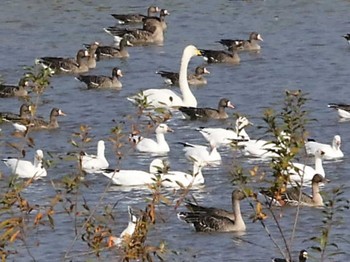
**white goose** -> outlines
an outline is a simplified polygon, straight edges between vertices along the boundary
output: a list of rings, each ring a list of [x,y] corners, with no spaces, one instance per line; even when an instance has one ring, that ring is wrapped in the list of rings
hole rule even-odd
[[[43,159],[43,151],[39,149],[40,150],[36,150],[36,153],[34,159],[34,163],[25,160],[14,158],[8,158],[2,159],[2,160],[6,166],[10,168],[11,172],[11,174],[16,175],[17,175],[22,178],[31,178],[36,179],[41,178],[47,176],[47,172],[43,165],[42,161]]]
[[[109,167],[109,163],[105,157],[105,143],[103,140],[99,140],[97,146],[97,155],[91,155],[84,153],[81,157],[82,165],[82,169],[87,173],[100,173],[101,169],[105,169]]]
[[[307,155],[315,155],[315,152],[319,149],[323,151],[324,153],[323,159],[327,159],[327,160],[343,158],[345,156],[344,155],[340,148],[341,144],[341,138],[339,135],[335,135],[332,142],[332,145],[325,144],[313,141],[309,141],[305,143],[305,147]]]
[[[301,184],[302,179],[303,181],[303,185],[310,185],[313,178],[315,174],[318,174],[325,178],[325,172],[323,167],[322,160],[324,153],[324,152],[319,149],[315,151],[315,164],[314,168],[310,166],[304,164],[298,163],[291,163],[291,167],[288,171],[290,180],[292,183],[295,182],[299,184]]]
[[[193,45],[187,45],[184,50],[181,61],[180,69],[179,74],[179,85],[182,97],[177,94],[173,91],[168,89],[147,89],[133,97],[129,97],[128,100],[134,103],[137,101],[146,99],[149,106],[157,108],[158,107],[175,107],[184,106],[197,107],[197,101],[195,97],[190,90],[187,78],[187,70],[190,59],[194,56],[200,56],[201,54],[199,50]]]
[[[217,150],[216,146],[213,142],[212,144],[211,142],[209,146],[197,145],[188,143],[180,142],[184,147],[183,149],[185,153],[185,156],[188,160],[196,162],[198,165],[203,166],[216,166],[221,164],[221,156],[219,152]]]
[[[165,135],[164,134],[169,132],[173,132],[174,131],[165,124],[164,123],[160,124],[159,124],[155,130],[156,136],[156,141],[149,138],[144,138],[140,137],[136,140],[132,140],[136,143],[136,149],[141,152],[158,153],[166,153],[170,151],[169,145],[168,144],[165,139]]]
[[[102,172],[102,174],[109,178],[113,181],[114,184],[122,186],[137,186],[151,184],[155,183],[156,179],[156,174],[160,173],[159,168],[161,168],[163,164],[162,160],[157,158],[152,161],[149,168],[149,172],[144,171],[140,170],[119,170],[107,169]]]
[[[236,119],[235,130],[233,130],[229,128],[199,128],[198,130],[204,137],[208,142],[212,141],[218,147],[222,145],[228,145],[232,143],[234,141],[244,140],[248,140],[250,139],[248,134],[247,133],[244,128],[249,125],[254,125],[245,117],[240,117]]]

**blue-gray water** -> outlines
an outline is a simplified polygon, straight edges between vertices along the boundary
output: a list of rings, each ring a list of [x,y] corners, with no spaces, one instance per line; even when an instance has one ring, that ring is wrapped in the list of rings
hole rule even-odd
[[[311,118],[318,119],[308,127],[309,134],[320,141],[329,143],[336,133],[342,136],[345,158],[339,162],[325,162],[324,167],[328,178],[332,181],[324,190],[330,192],[332,188],[343,184],[347,190],[349,186],[347,177],[350,169],[348,162],[350,150],[349,122],[339,122],[336,112],[326,107],[329,102],[350,102],[348,82],[348,59],[350,48],[341,36],[349,31],[348,13],[350,2],[338,0],[332,1],[197,1],[111,1],[107,0],[95,1],[36,1],[3,0],[0,19],[1,26],[0,73],[7,83],[16,83],[23,73],[23,66],[32,65],[35,58],[42,56],[74,56],[83,43],[99,42],[105,44],[112,44],[112,37],[103,32],[102,27],[114,25],[116,21],[109,13],[145,12],[148,5],[155,4],[170,11],[164,46],[137,47],[129,48],[130,58],[126,60],[103,60],[89,73],[109,75],[112,67],[119,66],[123,71],[123,90],[119,92],[87,90],[71,76],[55,76],[41,99],[39,114],[46,117],[53,106],[60,107],[68,116],[60,118],[60,130],[31,133],[37,147],[54,154],[56,164],[48,170],[49,176],[26,189],[26,196],[34,203],[44,204],[47,199],[55,194],[50,179],[58,180],[64,175],[71,173],[76,166],[74,162],[60,160],[56,157],[74,149],[69,143],[73,132],[77,132],[81,124],[90,125],[94,142],[89,144],[88,152],[95,152],[97,140],[102,139],[107,140],[113,127],[121,121],[126,121],[125,134],[131,130],[131,123],[138,119],[126,119],[126,115],[135,115],[136,109],[125,98],[143,89],[163,87],[163,80],[154,72],[161,69],[178,71],[182,50],[188,44],[193,44],[200,48],[222,49],[216,41],[222,38],[247,38],[251,31],[258,31],[264,39],[261,53],[241,53],[241,64],[236,66],[224,65],[209,65],[208,86],[193,89],[199,106],[215,107],[220,97],[228,97],[236,106],[236,111],[247,116],[255,125],[246,131],[253,137],[259,137],[263,132],[255,127],[264,123],[261,119],[264,107],[279,107],[282,103],[285,89],[300,89],[309,94],[307,105]],[[149,239],[154,243],[163,239],[170,250],[178,251],[178,255],[169,252],[165,261],[267,261],[278,252],[259,223],[252,223],[249,217],[253,212],[246,201],[242,201],[242,208],[248,231],[242,236],[231,234],[198,234],[188,225],[177,220],[175,211],[171,208],[160,207],[166,222],[157,224],[150,233]],[[51,260],[63,260],[63,254],[69,249],[74,237],[74,220],[66,214],[56,216],[56,230],[45,228],[30,236],[28,245],[33,255],[38,261]],[[232,161],[248,167],[255,165],[243,157],[235,158],[230,150],[224,150],[222,167],[204,169],[205,186],[192,192],[199,201],[208,205],[230,209],[231,178],[228,172]],[[172,150],[168,156],[173,170],[189,170],[190,166],[185,159],[178,141],[204,143],[204,139],[194,129],[200,125],[227,125],[234,122],[233,118],[226,121],[202,123],[184,121],[175,117],[168,122],[175,132],[166,136]],[[115,224],[111,226],[115,234],[120,233],[127,221],[127,205],[144,209],[147,191],[114,187],[105,196],[104,203],[112,205],[118,201]],[[321,210],[304,208],[301,212],[293,249],[297,251],[315,244],[306,240],[319,234],[322,216]],[[109,181],[103,177],[90,177],[86,178],[90,186],[84,190],[84,196],[91,207],[97,204]],[[126,145],[122,150],[126,154],[120,164],[124,169],[148,169],[149,157],[129,150]],[[345,221],[334,228],[332,233],[339,238],[335,241],[345,253],[335,261],[346,260],[350,257],[348,241],[349,235],[347,213]],[[1,139],[1,158],[15,154],[14,149],[6,145],[8,141],[19,141],[8,137],[13,127],[4,124]],[[22,101],[15,99],[1,99],[0,111],[17,111]],[[295,209],[285,209],[280,222],[289,235]],[[19,253],[11,257],[15,261],[29,261],[26,248],[19,244],[16,248]],[[106,143],[106,154],[112,168],[117,163],[111,142]],[[70,253],[87,250],[79,239]],[[195,57],[190,64],[190,69],[203,62],[202,57]],[[7,177],[9,171],[1,164],[1,172]],[[88,257],[74,257],[73,261],[85,261]],[[29,148],[27,157],[32,159],[34,149]],[[0,183],[3,189],[7,179],[1,179]],[[276,228],[272,225],[271,231],[276,233]],[[345,197],[350,198],[346,190]]]

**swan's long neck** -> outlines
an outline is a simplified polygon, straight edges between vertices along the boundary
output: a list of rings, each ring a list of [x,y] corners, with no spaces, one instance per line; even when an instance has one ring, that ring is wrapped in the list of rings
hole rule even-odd
[[[325,177],[325,173],[322,162],[322,158],[318,156],[316,157],[315,158],[315,169],[316,173],[317,173],[323,176],[324,177]]]
[[[235,225],[237,225],[239,227],[244,227],[245,229],[245,223],[242,216],[240,208],[240,200],[236,199],[233,199],[233,204],[232,202],[233,208],[233,209],[235,216]]]
[[[312,198],[315,205],[319,206],[323,206],[323,199],[320,193],[319,187],[319,183],[313,183],[312,186]]]
[[[190,90],[187,78],[187,71],[189,62],[191,58],[186,52],[186,50],[185,50],[182,57],[179,74],[179,85],[182,95],[183,101],[183,105],[186,106],[192,106],[196,107],[197,105],[197,101],[195,97]]]

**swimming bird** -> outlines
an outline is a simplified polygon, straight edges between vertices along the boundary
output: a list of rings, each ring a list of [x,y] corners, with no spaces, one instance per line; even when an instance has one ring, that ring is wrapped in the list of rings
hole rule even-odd
[[[207,79],[203,76],[206,74],[210,74],[210,72],[205,67],[201,66],[197,66],[195,70],[195,73],[191,74],[189,74],[187,80],[189,85],[194,86],[199,85],[203,85],[207,84]],[[175,72],[161,70],[156,72],[157,74],[161,75],[161,77],[165,78],[165,83],[171,85],[179,85],[179,73]]]
[[[86,57],[88,57],[90,53],[86,50],[81,49],[77,52],[76,59],[71,58],[55,57],[42,57],[35,60],[35,63],[41,65],[45,68],[49,68],[55,73],[74,73],[72,74],[88,72],[87,71],[89,70]]]
[[[27,104],[22,104],[19,110],[19,114],[14,113],[10,112],[0,112],[0,119],[6,121],[19,121],[23,119],[29,119],[31,116],[31,106]]]
[[[345,38],[349,45],[350,43],[350,34],[349,33],[344,35],[341,37]]]
[[[203,120],[216,119],[227,119],[228,115],[225,110],[227,108],[235,108],[233,104],[231,103],[229,99],[225,98],[221,98],[218,104],[218,109],[210,108],[187,107],[179,107],[179,111],[181,111],[185,117],[191,120],[195,120],[199,119]]]
[[[160,124],[159,124],[155,130],[156,136],[156,141],[152,139],[148,138],[139,138],[136,142],[136,150],[141,151],[139,152],[158,153],[166,153],[170,151],[169,145],[168,144],[165,139],[165,134],[169,132],[173,132],[174,131],[170,128],[164,123]],[[132,138],[133,134],[132,136],[131,134],[131,140]]]
[[[325,178],[325,172],[323,167],[322,160],[324,153],[324,152],[319,149],[315,151],[315,163],[314,167],[313,167],[300,163],[291,162],[290,167],[288,170],[289,178],[292,183],[296,183],[301,184],[302,180],[303,181],[303,185],[309,185],[312,180],[315,174],[319,174]]]
[[[38,179],[47,176],[47,172],[43,165],[43,159],[44,155],[42,150],[38,149],[35,154],[34,161],[33,163],[29,161],[21,159],[13,158],[9,157],[2,160],[7,167],[11,170],[11,174],[16,175],[19,177],[24,178],[29,178]]]
[[[192,144],[185,142],[178,142],[184,146],[183,151],[185,152],[185,156],[188,160],[196,162],[198,165],[203,166],[208,166],[206,165],[213,166],[220,165],[222,160],[220,154],[217,150],[217,148],[215,144],[211,142],[209,146],[200,145]]]
[[[66,116],[66,115],[61,109],[57,108],[53,108],[50,113],[49,122],[46,121],[40,118],[28,119],[21,119],[20,122],[25,125],[30,126],[31,129],[54,129],[59,128],[59,126],[57,118],[59,116]]]
[[[282,193],[277,199],[273,196],[272,196],[270,192],[262,191],[261,193],[267,198],[267,203],[277,206],[286,206],[284,205],[292,206],[296,206],[300,205],[303,206],[320,207],[324,205],[322,196],[320,193],[320,184],[326,182],[326,180],[323,176],[319,174],[315,174],[312,179],[311,183],[312,191],[311,195],[306,194],[299,184],[299,186],[288,187],[285,192]],[[300,200],[299,198],[300,195]]]
[[[178,218],[188,223],[192,224],[197,232],[227,232],[244,231],[246,230],[246,226],[241,213],[240,206],[240,201],[245,198],[245,194],[240,190],[237,189],[232,192],[232,204],[233,214],[230,214],[230,212],[220,212],[220,210],[215,210],[215,208],[199,208],[191,207],[189,212],[182,212],[178,213]]]
[[[147,16],[142,14],[137,13],[121,14],[110,14],[116,19],[117,19],[120,24],[121,24],[142,23],[144,18],[152,16],[160,11],[159,7],[155,6],[149,6],[147,12]]]
[[[98,43],[100,42],[93,42],[88,48],[87,65],[89,69],[97,68],[96,67],[96,52],[100,44]]]
[[[147,17],[143,18],[144,28],[151,25],[158,26],[160,26],[164,32],[167,28],[167,24],[165,20],[165,17],[171,14],[169,12],[167,9],[162,9],[161,8],[159,17],[154,16],[152,17]]]
[[[81,162],[82,170],[83,170],[87,173],[101,173],[102,169],[106,169],[110,166],[105,156],[105,143],[103,140],[99,140],[97,144],[97,154],[95,155],[88,154],[84,152],[82,152],[81,157]]]
[[[162,160],[159,158],[155,158],[151,163],[149,167],[149,172],[141,170],[108,169],[103,170],[102,174],[112,180],[113,184],[121,186],[139,186],[143,185],[154,184],[157,179],[157,175],[161,176],[162,171],[161,173],[160,169],[162,168],[163,164]]]
[[[238,46],[231,46],[229,50],[228,51],[222,50],[214,50],[204,49],[200,49],[200,51],[204,59],[205,60],[209,63],[222,63],[235,64],[239,64],[240,62],[240,58],[237,52],[237,50]]]
[[[303,251],[302,249],[299,253],[299,260],[297,261],[302,262],[306,262],[308,257],[308,255],[307,251],[303,249]],[[281,258],[274,258],[273,257],[272,262],[288,262],[288,260]]]
[[[335,135],[332,141],[331,145],[320,143],[312,140],[308,140],[305,144],[306,153],[309,155],[315,155],[315,152],[319,149],[324,152],[323,159],[329,160],[342,158],[345,156],[344,155],[340,148],[341,146],[341,138],[339,135]]]
[[[0,96],[1,98],[16,97],[24,97],[28,95],[27,87],[28,89],[29,85],[28,87],[28,81],[24,79],[26,78],[21,78],[19,81],[18,85],[12,85],[1,83],[0,86]]]
[[[232,142],[247,141],[250,139],[249,136],[245,130],[245,128],[249,125],[254,125],[245,117],[242,116],[238,117],[235,123],[235,129],[229,128],[204,127],[200,127],[197,129],[209,143],[211,140],[218,148],[222,145],[230,145]]]
[[[258,43],[259,41],[263,41],[263,39],[259,33],[255,32],[251,32],[249,38],[249,40],[233,39],[222,39],[219,41],[218,42],[225,46],[229,48],[233,46],[239,46],[238,50],[253,51],[257,51],[261,49],[261,47]]]
[[[179,85],[182,96],[180,96],[172,90],[166,89],[147,89],[136,95],[128,98],[128,100],[134,103],[138,103],[135,101],[146,100],[149,107],[155,107],[153,108],[162,107],[171,107],[173,108],[181,106],[188,106],[197,107],[197,101],[195,97],[191,91],[187,79],[187,70],[189,62],[192,57],[201,55],[200,51],[193,45],[189,45],[184,48],[179,72]]]
[[[114,67],[112,70],[112,75],[111,77],[102,75],[79,75],[76,79],[86,84],[88,89],[105,89],[103,88],[119,90],[122,88],[122,84],[119,78],[123,76],[122,71],[118,67]]]
[[[328,106],[329,108],[333,108],[337,110],[339,117],[346,119],[350,119],[350,105],[348,104],[343,104],[329,103]]]
[[[97,47],[96,54],[97,60],[99,60],[103,58],[127,58],[130,56],[128,51],[127,48],[129,46],[134,46],[126,39],[128,38],[122,38],[120,42],[119,43],[119,47],[113,46],[104,45],[100,45]],[[89,44],[85,44],[84,43],[85,47],[89,48],[90,46]]]

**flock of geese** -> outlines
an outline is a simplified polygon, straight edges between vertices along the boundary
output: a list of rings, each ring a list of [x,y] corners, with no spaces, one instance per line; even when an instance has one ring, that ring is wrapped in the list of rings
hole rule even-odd
[[[169,171],[164,160],[157,158],[152,161],[148,171],[136,170],[121,170],[109,169],[109,164],[105,156],[105,144],[103,140],[98,141],[96,155],[83,152],[78,156],[81,158],[82,168],[86,173],[102,174],[112,180],[114,184],[124,186],[138,186],[154,183],[155,177],[160,175],[163,187],[177,188],[201,185],[206,182],[201,170],[206,166],[219,165],[222,160],[218,149],[236,142],[246,156],[264,159],[270,159],[276,156],[274,152],[275,144],[261,139],[252,139],[244,128],[252,124],[245,116],[237,117],[235,128],[221,128],[217,127],[207,128],[199,127],[197,130],[209,144],[205,146],[182,142],[185,157],[193,163],[193,172]],[[119,90],[123,87],[120,79],[123,75],[121,69],[117,67],[113,68],[110,76],[86,74],[89,70],[95,68],[98,61],[107,58],[129,58],[128,47],[138,45],[163,44],[165,31],[167,27],[166,18],[170,13],[166,9],[150,6],[147,15],[137,14],[111,14],[118,21],[119,25],[103,29],[115,39],[117,45],[103,46],[96,42],[86,45],[86,49],[79,49],[75,58],[53,57],[42,57],[36,60],[36,64],[51,69],[53,74],[72,74],[90,89],[102,88]],[[227,98],[220,99],[217,108],[197,108],[197,100],[191,91],[190,86],[208,84],[204,76],[210,72],[204,67],[198,66],[193,74],[188,74],[188,65],[193,56],[203,56],[208,63],[224,63],[235,64],[240,63],[239,51],[260,51],[259,42],[264,40],[258,32],[252,32],[248,40],[230,39],[218,40],[227,50],[200,49],[190,44],[183,49],[179,72],[160,71],[156,72],[170,85],[179,85],[180,94],[168,88],[158,89],[148,89],[129,97],[128,100],[135,104],[144,98],[149,108],[165,107],[171,110],[179,110],[185,118],[192,120],[203,119],[227,119],[228,115],[225,110],[234,106]],[[334,160],[344,157],[341,147],[341,136],[335,135],[331,145],[309,140],[304,144],[307,154],[316,156],[314,167],[299,163],[291,163],[292,167],[289,172],[292,181],[311,185],[312,194],[308,195],[303,192],[299,200],[300,187],[290,186],[281,198],[272,202],[280,206],[288,205],[324,206],[319,185],[326,182],[322,159]],[[188,211],[178,213],[178,218],[193,225],[196,231],[213,232],[245,231],[246,227],[240,208],[240,201],[246,197],[241,190],[235,189],[232,193],[232,211],[205,207],[188,202],[186,204]],[[1,121],[11,122],[18,132],[26,132],[30,130],[59,128],[57,117],[66,115],[58,108],[52,108],[49,121],[32,116],[32,105],[22,104],[19,114],[11,112],[0,112]],[[155,130],[155,138],[145,138],[137,134],[131,134],[129,139],[137,151],[153,154],[167,154],[170,150],[165,136],[173,131],[166,123],[160,123]],[[12,173],[22,178],[32,178],[37,179],[47,176],[47,172],[43,165],[44,152],[40,149],[35,152],[34,162],[15,158],[6,158],[2,160]],[[23,97],[28,95],[29,82],[21,79],[18,85],[0,84],[0,97]],[[137,219],[129,207],[130,220],[129,225],[114,243],[120,243],[125,235],[132,235]],[[341,118],[350,118],[350,105],[342,104],[329,104],[329,107],[337,110]],[[303,249],[300,253],[299,261],[306,261],[307,252]],[[278,138],[282,141],[288,139],[289,135],[282,131]],[[142,27],[121,27],[125,25],[142,25]],[[271,199],[267,193],[261,192],[265,197]],[[279,258],[273,261],[284,261]]]

